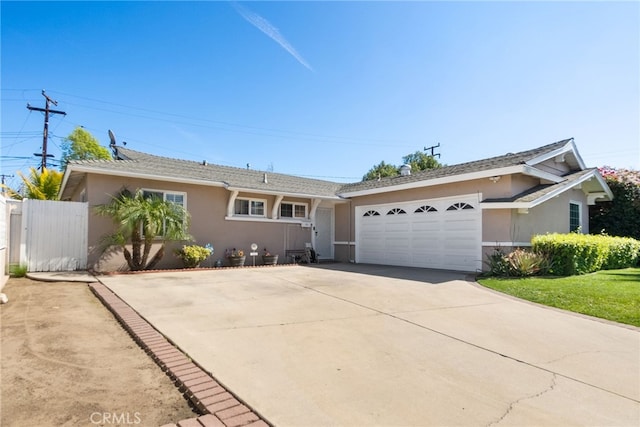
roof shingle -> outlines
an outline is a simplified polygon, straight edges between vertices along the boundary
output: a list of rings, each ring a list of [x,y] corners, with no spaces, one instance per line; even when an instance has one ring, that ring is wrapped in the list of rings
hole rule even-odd
[[[448,166],[444,166],[440,168],[420,171],[410,174],[412,175],[382,178],[379,180],[372,180],[343,185],[340,190],[341,194],[387,187],[421,181],[425,181],[433,179],[489,170],[524,164],[528,161],[566,146],[572,139],[566,139],[534,149],[516,153],[510,153],[500,156]]]
[[[145,175],[169,180],[174,179],[190,180],[217,184],[246,191],[283,193],[316,197],[334,198],[354,192],[366,190],[372,190],[439,178],[448,177],[524,164],[528,161],[566,146],[572,139],[567,139],[530,150],[469,162],[434,169],[415,172],[410,175],[393,177],[347,184],[263,171],[218,165],[164,157],[141,152],[122,147],[116,147],[117,160],[95,160],[69,161],[72,169],[74,165],[88,167],[97,171],[126,174]]]

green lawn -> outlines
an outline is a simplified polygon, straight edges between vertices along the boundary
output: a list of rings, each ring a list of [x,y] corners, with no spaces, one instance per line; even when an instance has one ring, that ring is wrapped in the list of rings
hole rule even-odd
[[[627,268],[629,269],[601,271],[585,275],[565,277],[494,278],[482,278],[477,280],[481,285],[507,294],[538,303],[614,321],[640,327],[640,268]]]

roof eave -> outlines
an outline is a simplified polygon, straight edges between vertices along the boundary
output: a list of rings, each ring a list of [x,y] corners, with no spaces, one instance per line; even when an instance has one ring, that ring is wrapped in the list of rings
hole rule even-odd
[[[74,166],[68,166],[67,172],[70,173],[74,172],[89,173],[101,175],[119,176],[123,177],[147,179],[148,180],[156,180],[165,181],[169,179],[173,182],[219,187],[223,187],[227,185],[225,182],[215,181],[211,181],[189,178],[182,178],[173,176],[169,177],[169,176],[135,172],[118,170],[116,169],[98,169],[90,167],[83,167],[83,165],[76,165]],[[65,173],[66,178],[67,173]]]
[[[440,185],[472,180],[519,173],[535,177],[557,183],[563,181],[562,177],[537,169],[529,165],[517,165],[462,174],[430,179],[422,180],[399,185],[394,185],[351,192],[346,192],[338,193],[338,195],[344,198],[348,198],[396,191]]]
[[[533,166],[540,163],[553,158],[560,157],[567,153],[572,153],[581,171],[587,168],[578,151],[573,138],[570,138],[565,145],[559,148],[535,157],[527,161],[526,164]]]
[[[258,194],[271,195],[280,195],[288,197],[307,198],[312,198],[326,200],[340,201],[344,201],[344,199],[338,195],[328,196],[330,195],[323,195],[308,193],[290,192],[286,191],[270,190],[258,189],[249,187],[245,187],[235,186],[226,185],[225,188],[231,191],[245,192]]]
[[[69,177],[69,176],[72,172],[72,166],[68,165],[63,176],[63,177],[58,193],[58,198],[59,200],[63,200],[62,198],[64,194],[64,191],[66,187]]]
[[[97,169],[89,166],[77,165],[68,165],[59,194],[64,194],[64,190],[70,174],[75,173],[90,173],[94,174],[153,180],[165,181],[170,178],[173,182],[185,184],[201,185],[213,187],[223,187],[232,191],[237,190],[237,191],[250,192],[259,194],[280,195],[291,197],[313,198],[338,201],[344,199],[337,195],[332,196],[307,193],[302,193],[272,190],[264,190],[255,188],[230,186],[227,182],[219,181],[212,181],[189,178],[169,177],[161,175],[154,175],[146,173],[139,173],[114,169]]]
[[[587,193],[588,200],[588,204],[593,204],[596,199],[607,198],[612,201],[613,195],[610,189],[604,180],[596,170],[594,170],[565,186],[561,186],[557,189],[550,192],[534,200],[527,202],[480,202],[481,209],[530,209],[543,203],[565,192],[578,186],[591,179],[596,178],[604,191],[598,192]]]

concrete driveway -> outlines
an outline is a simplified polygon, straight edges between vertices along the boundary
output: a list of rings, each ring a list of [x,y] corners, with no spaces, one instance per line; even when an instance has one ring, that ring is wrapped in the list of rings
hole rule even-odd
[[[168,272],[100,277],[103,282],[222,383],[272,423],[279,426],[324,426],[513,425],[522,426],[563,425],[640,425],[640,330],[533,305],[489,291],[465,280],[464,274],[392,267],[335,264],[323,266],[291,266],[184,272]]]

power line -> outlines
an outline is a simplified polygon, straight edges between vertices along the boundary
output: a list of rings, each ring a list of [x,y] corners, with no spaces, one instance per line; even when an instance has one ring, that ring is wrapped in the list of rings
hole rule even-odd
[[[391,142],[410,143],[407,141],[402,141],[398,140],[373,138],[324,135],[280,129],[268,128],[253,126],[214,120],[174,113],[169,113],[152,109],[130,106],[123,104],[106,101],[94,98],[80,96],[58,91],[51,91],[65,96],[124,108],[148,113],[174,117],[188,120],[187,122],[173,120],[172,123],[182,124],[226,131],[274,137],[285,139],[294,139],[319,140],[325,142],[355,145],[386,146]],[[68,104],[96,110],[137,117],[153,120],[158,120],[167,121],[164,119],[141,114],[113,110],[64,101]],[[195,122],[201,122],[210,123],[210,125],[194,123]],[[363,142],[348,142],[350,140]],[[280,134],[289,134],[289,136],[279,135]],[[382,144],[375,144],[371,142],[378,142]]]

